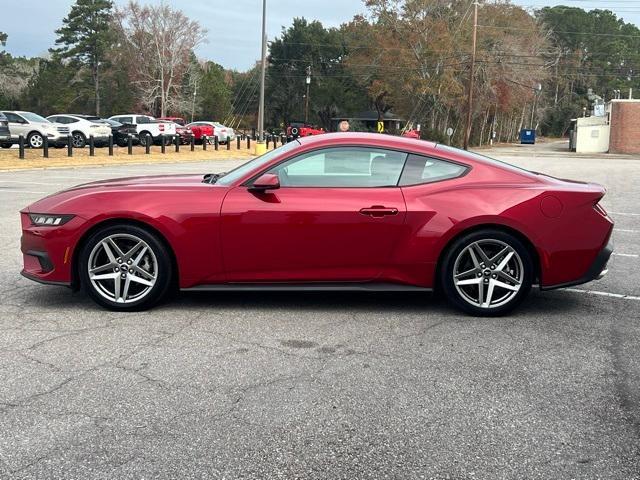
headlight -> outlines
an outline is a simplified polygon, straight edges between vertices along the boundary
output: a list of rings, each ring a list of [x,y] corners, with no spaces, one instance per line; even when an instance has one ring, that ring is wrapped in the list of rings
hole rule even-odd
[[[64,224],[71,220],[75,216],[70,214],[54,215],[31,213],[29,216],[33,225],[38,226],[59,226]]]

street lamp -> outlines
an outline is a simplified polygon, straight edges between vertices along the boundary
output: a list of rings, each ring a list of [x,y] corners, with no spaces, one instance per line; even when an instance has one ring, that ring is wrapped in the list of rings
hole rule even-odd
[[[306,85],[305,106],[305,124],[308,124],[309,98],[311,79],[311,66],[308,66],[306,70],[307,74],[306,79]]]

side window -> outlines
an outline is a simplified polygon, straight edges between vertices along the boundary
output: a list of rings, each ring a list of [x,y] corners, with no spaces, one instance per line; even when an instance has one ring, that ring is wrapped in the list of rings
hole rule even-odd
[[[138,116],[137,119],[137,123],[140,124],[146,124],[151,123],[149,117],[143,116]]]
[[[132,124],[133,122],[133,117],[128,117],[124,116],[122,117],[116,117],[113,119],[123,124],[125,123]]]
[[[410,154],[400,180],[400,186],[405,186],[430,183],[455,178],[464,174],[468,169],[468,167],[455,163],[414,154]]]
[[[268,172],[278,174],[282,186],[305,187],[382,187],[397,186],[407,155],[402,152],[366,147],[335,147],[315,151],[303,154],[275,167]]]
[[[26,123],[22,117],[21,117],[16,114],[9,112],[4,112],[9,122],[16,123]]]

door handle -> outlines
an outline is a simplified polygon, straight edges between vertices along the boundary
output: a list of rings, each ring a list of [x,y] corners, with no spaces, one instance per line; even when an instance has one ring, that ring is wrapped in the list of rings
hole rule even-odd
[[[376,218],[380,218],[385,216],[396,215],[398,214],[398,208],[390,208],[382,206],[375,205],[367,208],[362,208],[359,212],[360,214]]]

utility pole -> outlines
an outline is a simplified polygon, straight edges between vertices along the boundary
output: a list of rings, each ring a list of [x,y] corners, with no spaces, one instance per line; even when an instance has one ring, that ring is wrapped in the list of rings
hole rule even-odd
[[[307,75],[306,78],[306,86],[305,107],[305,124],[308,124],[309,102],[310,89],[311,77],[311,66],[308,66],[306,70]]]
[[[478,16],[478,0],[474,0],[474,15],[472,41],[472,50],[470,70],[468,92],[467,119],[463,146],[465,150],[468,150],[471,129],[473,102],[474,74],[475,69],[476,47]]]
[[[266,65],[266,48],[267,44],[266,29],[266,6],[267,0],[263,0],[262,32],[261,70],[260,96],[258,118],[258,142],[256,142],[256,154],[264,153],[266,149],[264,145],[265,136],[264,135],[265,98],[265,87]]]

